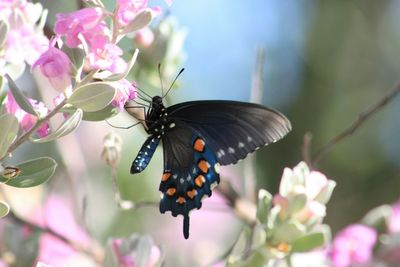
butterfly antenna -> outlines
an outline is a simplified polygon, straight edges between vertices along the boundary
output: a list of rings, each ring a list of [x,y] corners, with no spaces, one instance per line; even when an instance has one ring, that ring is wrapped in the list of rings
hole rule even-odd
[[[166,97],[169,92],[172,88],[179,76],[183,73],[184,69],[185,68],[182,68],[177,75],[171,84],[165,95],[164,94],[162,98]]]
[[[161,89],[161,95],[165,94],[164,93],[164,90],[162,78],[161,71],[161,63],[159,63],[158,66],[158,71],[160,83]]]
[[[137,86],[136,85],[132,85],[140,92],[143,93],[143,94],[151,99],[153,99],[151,98],[153,97],[148,94],[143,90]]]
[[[141,123],[140,121],[132,125],[123,127],[124,126],[117,126],[113,125],[107,120],[105,120],[107,124],[114,128],[121,129],[129,129],[137,125],[141,124]]]

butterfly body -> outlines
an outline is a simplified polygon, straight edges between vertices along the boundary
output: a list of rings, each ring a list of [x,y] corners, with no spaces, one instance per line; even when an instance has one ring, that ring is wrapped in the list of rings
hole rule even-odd
[[[184,215],[184,235],[187,239],[189,235],[189,212],[194,209],[200,209],[202,205],[202,199],[206,196],[211,196],[213,187],[218,184],[220,180],[218,172],[219,165],[226,165],[235,163],[260,147],[276,141],[280,139],[289,132],[291,128],[290,123],[285,116],[276,111],[256,104],[232,101],[197,101],[185,102],[168,107],[164,107],[161,96],[152,97],[152,105],[147,111],[145,120],[147,133],[150,135],[140,150],[131,167],[131,173],[137,173],[143,171],[148,164],[158,144],[162,142],[164,150],[164,170],[159,188],[162,194],[160,204],[160,213],[171,211],[173,216]]]

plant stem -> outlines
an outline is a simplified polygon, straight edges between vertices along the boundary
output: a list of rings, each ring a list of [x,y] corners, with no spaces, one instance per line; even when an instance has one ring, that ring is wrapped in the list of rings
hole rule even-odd
[[[9,153],[11,153],[23,143],[27,140],[29,139],[30,135],[32,135],[43,123],[47,121],[57,113],[63,108],[67,101],[66,97],[65,99],[43,118],[39,118],[38,120],[32,128],[28,131],[23,134],[18,138],[14,141],[8,149],[8,153],[2,158],[1,157],[0,161],[6,157]]]

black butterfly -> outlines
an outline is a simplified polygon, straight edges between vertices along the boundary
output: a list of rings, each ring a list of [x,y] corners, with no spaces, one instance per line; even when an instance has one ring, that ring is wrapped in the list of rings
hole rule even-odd
[[[162,193],[160,205],[160,213],[170,211],[174,217],[180,214],[184,217],[183,233],[185,238],[189,238],[189,212],[193,209],[201,209],[203,196],[211,196],[213,187],[217,185],[220,180],[218,172],[219,165],[233,164],[244,158],[250,153],[265,145],[275,142],[284,137],[291,129],[291,125],[288,119],[277,111],[258,104],[230,101],[216,101],[212,100],[184,102],[168,107],[163,106],[163,98],[159,96],[152,97],[150,106],[145,115],[146,130],[149,135],[132,164],[130,172],[134,174],[143,171],[151,159],[161,139],[164,151],[164,170],[159,188]]]

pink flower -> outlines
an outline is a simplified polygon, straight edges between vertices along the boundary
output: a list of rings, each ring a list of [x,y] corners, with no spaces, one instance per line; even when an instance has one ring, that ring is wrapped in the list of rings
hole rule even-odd
[[[121,26],[125,26],[131,22],[138,14],[146,10],[152,12],[154,16],[156,16],[161,13],[161,11],[159,7],[151,8],[148,7],[148,1],[146,0],[117,0],[117,2],[116,17],[118,22]]]
[[[112,102],[113,106],[118,108],[120,112],[123,109],[126,102],[132,100],[137,97],[136,85],[135,81],[131,84],[128,80],[124,79],[121,80],[114,83],[114,84],[117,89],[117,93],[115,97]]]
[[[5,106],[8,113],[15,115],[19,122],[21,127],[25,131],[29,131],[34,125],[37,122],[38,118],[33,115],[28,113],[21,109],[15,100],[10,90],[7,95],[7,98],[5,102]],[[32,105],[34,109],[41,116],[45,116],[48,112],[48,110],[43,103],[32,99],[28,99]],[[46,121],[36,132],[39,137],[43,137],[49,135],[49,126]]]
[[[88,246],[90,242],[89,237],[79,224],[75,220],[72,207],[68,201],[62,197],[55,195],[51,195],[47,199],[42,211],[36,214],[37,218],[36,221],[39,225],[47,227],[67,238],[83,246]],[[42,234],[39,240],[39,252],[37,260],[55,266],[66,266],[75,257],[79,257],[79,253],[66,243],[61,241],[57,238],[50,234]]]
[[[54,30],[57,34],[66,36],[66,42],[67,46],[72,48],[76,47],[81,44],[81,42],[78,37],[79,33],[83,35],[83,37],[95,28],[100,24],[105,25],[102,21],[104,14],[103,10],[100,8],[85,8],[80,10],[66,14],[61,13],[56,15],[56,21]]]
[[[91,51],[89,52],[87,57],[90,65],[93,68],[108,70],[114,73],[121,73],[125,71],[127,67],[127,64],[121,57],[123,53],[122,49],[117,46],[117,45],[110,43],[108,37],[104,35],[100,34],[95,34],[89,38],[88,43],[90,47]]]
[[[153,245],[148,249],[151,251],[143,251],[143,248],[138,248],[136,244],[140,244],[140,239],[144,239],[147,237],[144,237],[133,235],[130,240],[122,239],[115,239],[111,241],[111,248],[114,255],[117,260],[120,267],[137,267],[139,261],[145,263],[140,266],[147,267],[151,267],[155,266],[161,259],[161,252],[158,246]],[[148,258],[142,258],[146,256]],[[138,254],[141,252],[142,254]]]
[[[329,179],[322,173],[315,171],[311,171],[304,162],[300,162],[294,169],[285,168],[282,177],[280,185],[279,194],[273,197],[273,204],[280,207],[280,215],[282,219],[289,215],[301,223],[312,223],[320,221],[326,214],[326,209],[325,205],[329,199],[335,186],[335,182]],[[293,207],[297,207],[294,210]]]
[[[154,35],[152,31],[149,27],[146,27],[136,32],[135,37],[135,41],[140,45],[144,47],[148,47],[153,43],[154,39]]]
[[[388,227],[389,233],[393,233],[392,234],[396,233],[400,233],[400,201],[399,201],[393,205],[392,208],[390,218],[389,216]]]
[[[372,257],[372,251],[377,240],[377,232],[372,228],[359,224],[354,224],[348,226],[337,234],[333,242],[329,255],[332,261],[334,267],[347,267],[353,264],[364,264],[369,262]]]
[[[53,88],[60,92],[64,92],[67,88],[71,87],[71,63],[67,55],[62,51],[50,45],[47,51],[41,55],[37,61],[33,64],[32,69],[39,67],[41,72],[49,81]]]
[[[17,64],[22,63],[25,61],[29,64],[31,64],[45,51],[48,44],[48,39],[44,36],[42,32],[38,32],[34,30],[35,25],[26,24],[17,28],[13,28],[8,32],[6,44],[6,51],[4,55],[5,60],[13,64]]]

